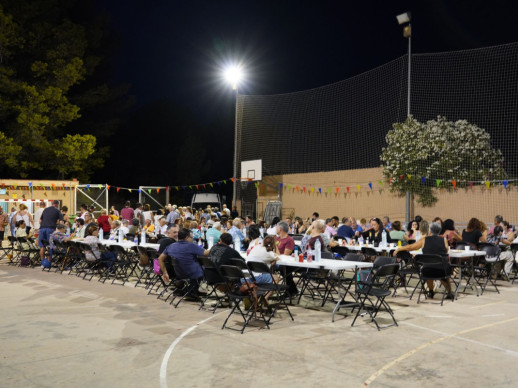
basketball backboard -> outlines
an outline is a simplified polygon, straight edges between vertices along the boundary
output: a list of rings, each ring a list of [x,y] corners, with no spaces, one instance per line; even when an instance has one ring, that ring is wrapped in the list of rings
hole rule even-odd
[[[241,164],[241,179],[251,179],[254,181],[258,181],[262,180],[262,160],[258,160],[242,161]]]

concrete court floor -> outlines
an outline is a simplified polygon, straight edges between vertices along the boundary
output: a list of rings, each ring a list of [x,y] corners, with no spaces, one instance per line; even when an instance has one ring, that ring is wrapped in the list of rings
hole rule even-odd
[[[271,330],[248,328],[244,334],[221,328],[227,309],[214,315],[198,309],[194,302],[183,303],[176,309],[150,295],[142,288],[101,284],[95,280],[88,282],[72,276],[43,272],[38,268],[33,269],[8,266],[4,261],[0,263],[0,387],[241,387],[416,387],[481,387],[518,386],[518,285],[502,285],[500,294],[486,292],[483,296],[463,295],[455,303],[447,302],[442,306],[426,302],[418,305],[404,296],[389,299],[400,325],[379,331],[365,318],[351,328],[352,317],[340,317],[332,324],[329,311],[292,306],[295,322],[290,321],[285,313],[271,325]],[[236,328],[239,317],[230,320]]]

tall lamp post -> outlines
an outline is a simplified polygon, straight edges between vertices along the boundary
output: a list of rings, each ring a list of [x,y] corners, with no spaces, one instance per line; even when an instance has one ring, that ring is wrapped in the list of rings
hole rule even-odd
[[[232,86],[232,88],[235,92],[235,125],[234,132],[235,130],[234,138],[234,168],[233,175],[234,179],[233,186],[233,206],[237,206],[237,188],[238,182],[237,178],[238,164],[238,111],[238,83],[242,80],[243,76],[240,66],[232,66],[225,70],[224,75],[226,79]]]
[[[412,32],[411,27],[411,12],[406,12],[396,16],[397,20],[400,25],[404,25],[403,30],[403,36],[408,39],[408,66],[407,93],[407,118],[411,113],[411,36]],[[406,223],[410,222],[410,212],[411,196],[409,190],[406,193]]]

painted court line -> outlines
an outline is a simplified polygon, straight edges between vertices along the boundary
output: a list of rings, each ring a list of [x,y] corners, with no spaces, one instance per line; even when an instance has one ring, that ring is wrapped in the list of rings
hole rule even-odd
[[[464,334],[475,331],[518,320],[518,317],[505,320],[488,324],[473,328],[460,331],[456,333],[449,335],[443,335],[445,334],[440,332],[432,329],[426,329],[438,333],[444,336],[431,341],[430,341],[415,348],[395,359],[384,366],[369,377],[361,386],[362,387],[368,386],[381,375],[386,371],[395,365],[411,356],[416,353],[434,344],[439,343],[451,338],[461,338],[457,336]],[[506,349],[498,349],[510,354],[517,353]],[[407,325],[416,327],[421,328],[420,326],[415,325],[405,322],[401,323]],[[484,344],[484,346],[489,346],[491,345]]]
[[[494,302],[486,304],[470,307],[470,309],[476,309],[484,307],[499,304],[508,302],[505,300],[501,300],[503,301]]]
[[[226,311],[221,312],[213,315],[197,323],[186,330],[172,343],[164,355],[161,365],[160,370],[160,384],[161,388],[168,388],[167,381],[167,367],[169,359],[173,351],[176,346],[182,339],[199,326],[215,317]]]

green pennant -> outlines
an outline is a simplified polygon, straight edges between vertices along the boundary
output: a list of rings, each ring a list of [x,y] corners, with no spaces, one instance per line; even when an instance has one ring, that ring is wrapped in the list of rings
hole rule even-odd
[[[436,186],[439,187],[442,181],[441,179],[436,179]]]

